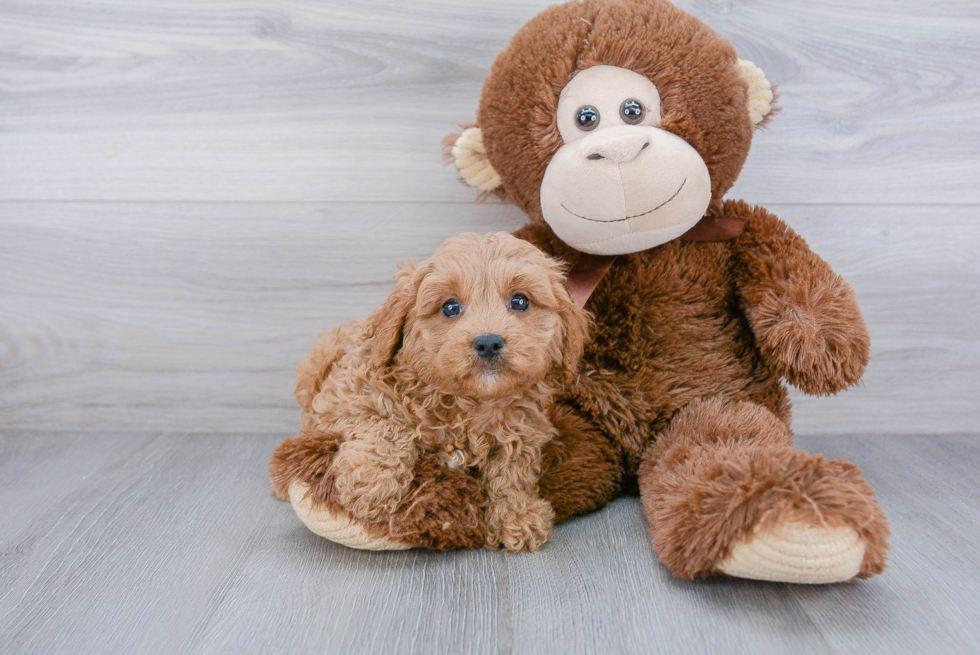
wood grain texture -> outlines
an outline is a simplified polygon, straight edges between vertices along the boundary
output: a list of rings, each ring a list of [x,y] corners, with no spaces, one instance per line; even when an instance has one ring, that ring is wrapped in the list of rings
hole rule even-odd
[[[8,653],[376,653],[747,653],[975,653],[980,633],[980,560],[974,542],[980,523],[973,480],[980,463],[980,438],[965,437],[812,437],[799,440],[804,448],[861,463],[891,521],[893,536],[889,570],[873,580],[826,587],[808,587],[719,579],[691,583],[673,579],[652,553],[637,499],[622,499],[603,510],[557,527],[554,538],[539,554],[398,552],[381,554],[352,551],[319,539],[304,529],[287,505],[266,494],[265,461],[280,436],[4,432],[0,438],[0,642]]]
[[[0,199],[178,201],[472,201],[474,194],[440,166],[440,139],[459,123],[473,120],[483,77],[514,31],[553,0],[327,2],[308,0],[184,0],[161,3],[154,0],[1,0],[0,9]],[[980,124],[980,46],[980,6],[972,0],[922,3],[915,0],[831,0],[820,2],[765,0],[682,0],[678,2],[728,38],[780,87],[784,111],[762,132],[734,194],[755,202],[880,203],[980,203]]]
[[[259,430],[286,432],[296,428],[299,414],[291,396],[294,369],[320,330],[372,312],[387,296],[397,261],[426,258],[443,239],[462,231],[513,230],[522,223],[522,214],[506,204],[228,204],[12,203],[0,203],[0,363],[0,426],[11,428],[83,428],[218,431]],[[975,207],[775,206],[770,207],[785,218],[855,287],[872,333],[873,359],[862,385],[834,398],[796,397],[795,427],[799,433],[944,433],[980,431],[980,308],[975,298],[980,285],[980,211]]]

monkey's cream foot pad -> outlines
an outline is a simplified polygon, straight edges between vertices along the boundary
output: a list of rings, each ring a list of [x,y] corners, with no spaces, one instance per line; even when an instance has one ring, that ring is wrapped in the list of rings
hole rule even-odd
[[[780,582],[819,584],[847,581],[858,575],[865,551],[865,543],[854,529],[849,527],[832,528],[795,523],[785,523],[765,532],[757,532],[746,540],[735,545],[728,556],[717,567],[718,571],[734,577]]]
[[[370,535],[363,526],[344,514],[334,513],[324,508],[316,508],[306,494],[308,487],[300,483],[293,483],[289,489],[290,502],[300,520],[314,533],[331,541],[354,549],[379,551],[386,550],[407,550],[413,546],[392,539]]]

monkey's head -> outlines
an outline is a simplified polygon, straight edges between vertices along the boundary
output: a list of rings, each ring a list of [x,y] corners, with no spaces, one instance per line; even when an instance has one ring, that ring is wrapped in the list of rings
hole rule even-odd
[[[738,58],[733,46],[697,19],[664,0],[585,0],[551,7],[525,25],[496,60],[482,90],[476,124],[457,138],[451,151],[464,182],[513,201],[535,220],[544,220],[563,241],[577,250],[595,254],[621,254],[648,249],[676,238],[694,226],[733,185],[749,152],[753,129],[770,114],[774,94],[761,71],[750,62]]]

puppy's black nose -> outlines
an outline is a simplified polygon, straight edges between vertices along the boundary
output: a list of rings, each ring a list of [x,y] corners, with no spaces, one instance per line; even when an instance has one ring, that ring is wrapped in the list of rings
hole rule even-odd
[[[498,356],[501,352],[505,344],[505,340],[500,335],[494,334],[483,334],[476,337],[472,343],[474,349],[479,356],[489,360]]]

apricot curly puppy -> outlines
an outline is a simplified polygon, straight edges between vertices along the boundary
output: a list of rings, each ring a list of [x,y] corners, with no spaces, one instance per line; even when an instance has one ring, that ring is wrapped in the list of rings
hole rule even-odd
[[[487,546],[536,551],[550,537],[554,515],[551,506],[537,495],[544,445],[557,433],[546,413],[561,377],[574,376],[588,329],[588,316],[570,301],[560,264],[530,244],[503,232],[481,236],[470,233],[447,240],[426,263],[401,267],[395,289],[378,312],[366,320],[355,320],[323,337],[299,369],[296,396],[303,409],[303,433],[279,446],[269,465],[277,495],[288,499],[290,485],[297,481],[344,507],[354,518],[375,523],[405,509],[420,458],[435,456],[442,465],[468,471],[477,482],[482,496]],[[310,452],[335,449],[325,471],[312,471]],[[332,480],[332,490],[323,490],[324,479]]]

